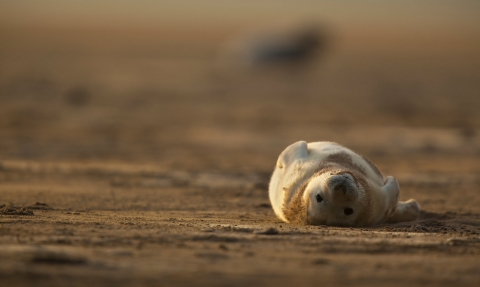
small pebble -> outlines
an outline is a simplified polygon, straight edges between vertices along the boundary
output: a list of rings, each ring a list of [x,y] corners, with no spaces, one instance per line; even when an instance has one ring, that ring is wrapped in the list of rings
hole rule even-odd
[[[260,231],[255,232],[255,234],[272,235],[278,235],[279,233],[279,231],[277,229],[273,228],[268,228],[268,229]]]

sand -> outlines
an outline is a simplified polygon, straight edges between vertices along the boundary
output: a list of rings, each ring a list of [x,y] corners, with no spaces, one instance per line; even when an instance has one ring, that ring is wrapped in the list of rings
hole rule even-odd
[[[248,71],[217,67],[215,58],[226,31],[210,31],[206,40],[192,32],[132,31],[2,28],[0,93],[0,283],[6,286],[84,286],[88,284],[106,286],[304,286],[311,285],[334,286],[479,286],[480,282],[480,80],[477,46],[461,42],[452,48],[437,48],[435,39],[427,38],[418,52],[400,38],[393,39],[397,46],[370,43],[379,36],[341,38],[311,66]],[[369,158],[384,174],[396,176],[401,186],[400,200],[417,199],[423,210],[419,221],[360,228],[291,225],[278,221],[269,204],[267,187],[277,157],[288,144],[298,141],[334,140]]]

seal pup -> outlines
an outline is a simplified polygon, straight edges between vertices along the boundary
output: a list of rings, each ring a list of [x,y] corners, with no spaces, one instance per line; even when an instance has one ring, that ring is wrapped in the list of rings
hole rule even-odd
[[[403,202],[398,202],[399,188],[397,180],[391,176],[384,177],[377,167],[364,157],[336,143],[330,142],[319,142],[307,143],[302,140],[289,146],[280,154],[269,185],[269,197],[275,214],[282,220],[289,223],[316,225],[356,226],[369,226],[384,222],[393,222],[412,221],[418,218],[420,211],[420,205],[413,199]]]

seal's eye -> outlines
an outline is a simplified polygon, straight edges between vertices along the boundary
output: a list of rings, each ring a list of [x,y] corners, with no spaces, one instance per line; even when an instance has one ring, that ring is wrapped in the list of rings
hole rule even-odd
[[[350,215],[353,214],[353,209],[351,208],[345,208],[344,211],[345,216],[346,215]]]
[[[323,200],[322,196],[319,194],[317,194],[316,197],[316,201],[318,202],[322,202]]]

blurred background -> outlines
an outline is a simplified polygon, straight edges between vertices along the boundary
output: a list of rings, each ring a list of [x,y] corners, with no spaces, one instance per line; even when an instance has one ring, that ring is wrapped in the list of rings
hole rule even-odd
[[[394,156],[469,158],[480,158],[480,2],[471,0],[443,1],[212,1],[128,1],[18,0],[0,2],[0,159],[47,161],[95,161],[152,163],[172,168],[192,169],[257,170],[269,171],[283,148],[298,140],[316,141],[323,140],[337,141],[377,160]]]

